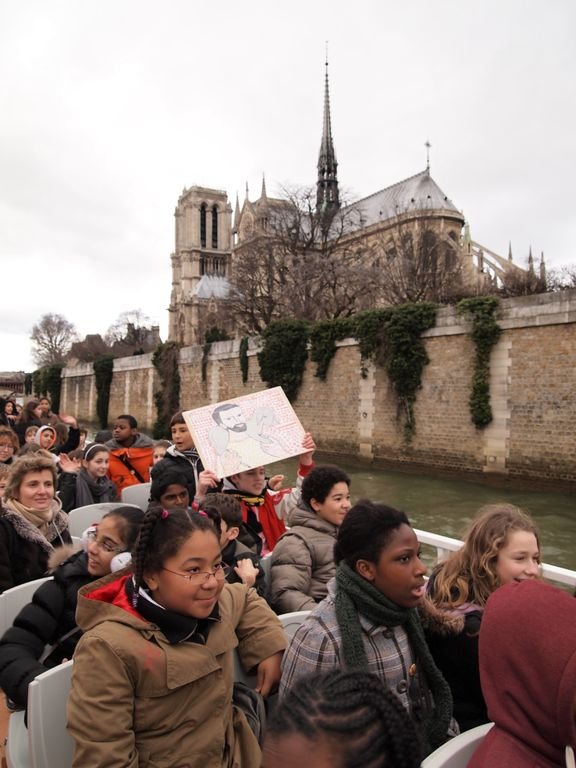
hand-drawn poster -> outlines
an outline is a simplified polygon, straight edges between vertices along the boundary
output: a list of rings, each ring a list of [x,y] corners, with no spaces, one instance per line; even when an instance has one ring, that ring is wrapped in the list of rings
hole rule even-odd
[[[184,412],[183,414],[205,469],[210,469],[220,478],[297,455],[303,452],[302,443],[305,431],[281,387],[270,389]]]

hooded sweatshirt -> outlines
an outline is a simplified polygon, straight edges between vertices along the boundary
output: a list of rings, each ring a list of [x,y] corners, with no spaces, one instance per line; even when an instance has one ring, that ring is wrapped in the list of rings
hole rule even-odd
[[[566,765],[565,747],[576,748],[576,600],[567,593],[540,581],[527,580],[511,583],[495,591],[487,601],[480,632],[480,676],[489,716],[495,723],[470,761],[469,768],[553,768]]]

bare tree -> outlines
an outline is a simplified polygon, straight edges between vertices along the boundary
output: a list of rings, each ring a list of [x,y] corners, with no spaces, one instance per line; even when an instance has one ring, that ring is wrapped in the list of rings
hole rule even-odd
[[[283,201],[272,200],[264,218],[259,222],[251,235],[236,248],[233,256],[231,280],[233,290],[228,305],[238,323],[249,331],[259,333],[273,320],[280,317],[295,317],[312,321],[350,315],[369,305],[376,299],[377,274],[366,257],[366,250],[355,233],[360,225],[360,212],[352,207],[345,207],[331,214],[318,214],[315,209],[316,197],[314,188],[286,192]]]
[[[146,315],[139,309],[129,310],[121,313],[113,324],[107,330],[104,339],[111,346],[117,342],[135,342],[148,331],[151,322],[150,318]]]
[[[463,266],[459,252],[459,243],[448,235],[443,235],[430,226],[429,217],[418,217],[398,221],[376,236],[372,241],[374,266],[379,272],[380,294],[384,304],[430,301],[445,303],[461,298],[469,293],[464,286]]]
[[[572,264],[573,265],[566,265],[558,269],[551,270],[547,273],[546,280],[546,286],[548,291],[559,291],[574,288],[576,288],[576,265]]]
[[[72,343],[77,337],[76,327],[60,314],[43,314],[38,324],[33,326],[30,337],[34,345],[33,354],[34,359],[39,366],[53,365],[63,363]]]

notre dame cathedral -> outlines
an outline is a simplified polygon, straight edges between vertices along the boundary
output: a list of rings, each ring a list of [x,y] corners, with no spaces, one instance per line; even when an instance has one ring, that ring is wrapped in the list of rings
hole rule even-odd
[[[272,211],[286,205],[286,201],[269,197],[263,179],[260,197],[252,202],[248,196],[248,189],[241,209],[237,198],[233,213],[226,191],[198,186],[185,188],[179,198],[175,211],[175,250],[172,256],[172,287],[169,311],[169,338],[185,346],[204,343],[204,333],[218,322],[218,312],[229,293],[233,258],[257,232],[262,232]],[[451,244],[465,284],[480,294],[489,283],[496,284],[510,272],[527,274],[512,261],[511,248],[507,259],[472,241],[463,215],[432,178],[428,164],[423,171],[350,204],[360,216],[361,225],[352,234],[359,241],[385,236],[400,222],[425,221],[426,227]],[[336,210],[340,208],[336,157],[332,137],[329,95],[328,73],[326,68],[324,92],[323,128],[318,163],[316,211]],[[540,265],[540,278],[546,276],[543,256]],[[534,273],[533,259],[530,252],[528,271]]]

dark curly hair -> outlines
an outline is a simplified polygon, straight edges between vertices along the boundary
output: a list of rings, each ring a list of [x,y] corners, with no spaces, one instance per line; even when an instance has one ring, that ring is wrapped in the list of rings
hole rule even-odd
[[[324,502],[335,484],[342,482],[346,483],[350,487],[351,481],[350,477],[340,467],[333,465],[324,465],[315,467],[307,474],[302,483],[301,494],[303,501],[309,505],[312,499],[320,503]]]

